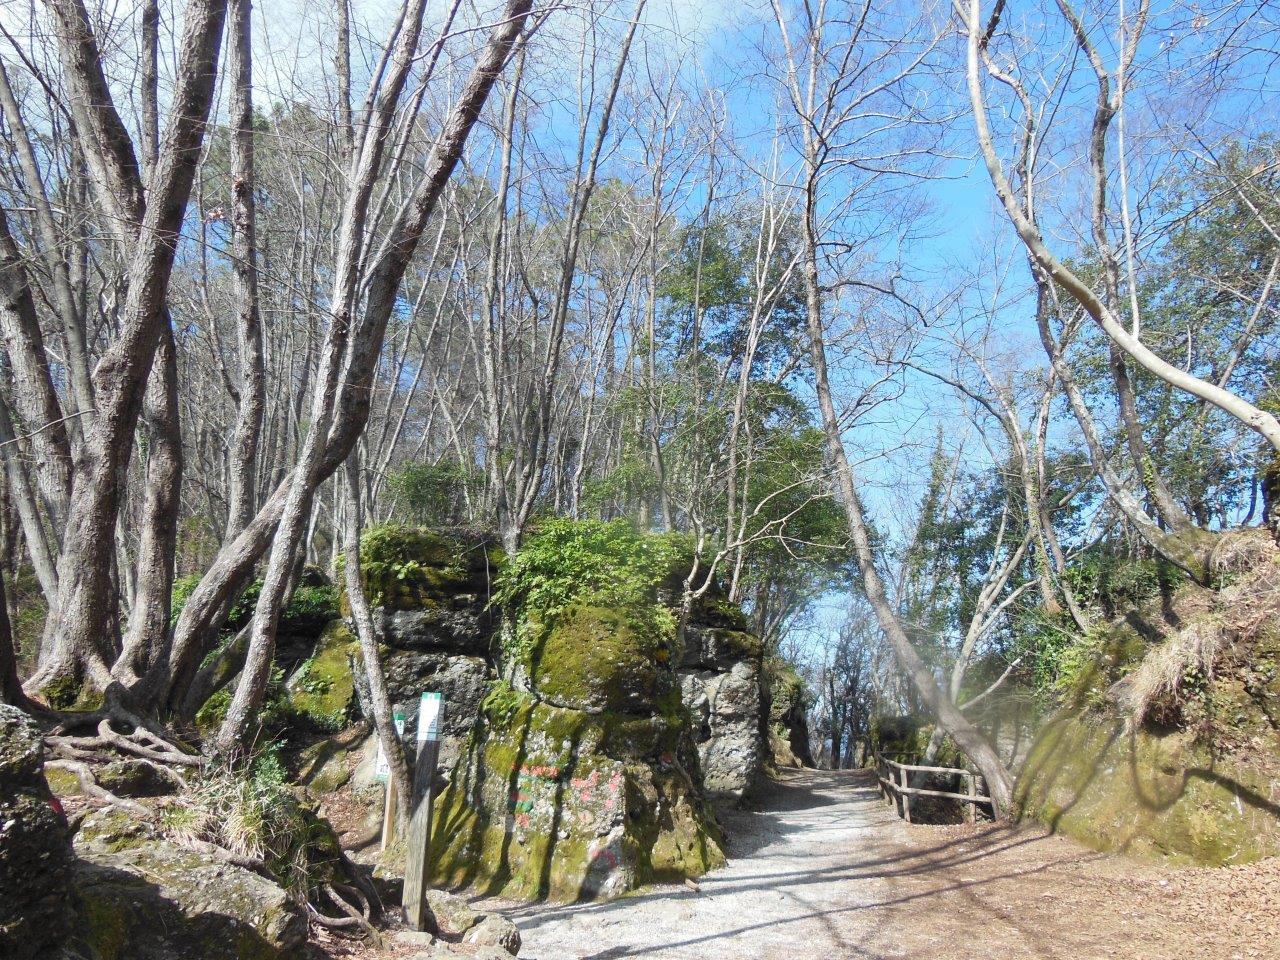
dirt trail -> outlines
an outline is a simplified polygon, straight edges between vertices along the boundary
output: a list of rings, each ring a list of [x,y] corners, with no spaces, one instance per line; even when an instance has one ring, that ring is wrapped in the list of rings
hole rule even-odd
[[[728,866],[702,879],[700,893],[683,887],[655,888],[615,902],[571,905],[502,905],[525,936],[521,957],[530,960],[610,960],[642,957],[657,960],[825,960],[829,958],[968,960],[972,957],[1148,960],[1245,960],[1280,957],[1280,863],[1272,862],[1242,869],[1175,871],[1098,854],[1041,832],[996,827],[933,827],[905,825],[880,801],[869,773],[803,771],[769,787],[750,810],[730,812],[724,823],[731,837]]]

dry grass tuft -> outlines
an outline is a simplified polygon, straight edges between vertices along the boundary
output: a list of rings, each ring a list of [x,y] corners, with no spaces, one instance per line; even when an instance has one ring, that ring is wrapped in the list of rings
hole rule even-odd
[[[1127,681],[1126,701],[1135,723],[1175,715],[1192,691],[1213,678],[1220,659],[1231,646],[1253,642],[1265,631],[1274,629],[1280,621],[1280,550],[1268,532],[1259,528],[1226,532],[1210,556],[1211,573],[1220,586],[1215,590],[1194,590],[1184,593],[1175,604],[1182,624],[1163,644],[1150,652]]]
[[[1159,708],[1178,704],[1183,699],[1184,689],[1192,677],[1212,678],[1218,656],[1224,645],[1225,635],[1222,625],[1211,617],[1192,623],[1175,633],[1170,639],[1147,655],[1130,679],[1127,700],[1133,712],[1133,722],[1140,723],[1154,716]]]

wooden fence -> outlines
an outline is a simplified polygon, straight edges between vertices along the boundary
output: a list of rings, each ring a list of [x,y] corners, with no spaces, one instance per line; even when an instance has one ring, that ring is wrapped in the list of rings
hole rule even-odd
[[[992,802],[990,796],[985,794],[986,784],[982,776],[966,769],[905,764],[888,759],[877,753],[875,757],[877,773],[881,794],[908,823],[912,823],[911,808],[912,797],[934,797],[958,800],[966,804],[966,818],[969,823],[975,822],[977,805],[984,804],[990,807]],[[963,793],[912,787],[910,774],[915,772],[956,776],[967,786],[967,792]]]

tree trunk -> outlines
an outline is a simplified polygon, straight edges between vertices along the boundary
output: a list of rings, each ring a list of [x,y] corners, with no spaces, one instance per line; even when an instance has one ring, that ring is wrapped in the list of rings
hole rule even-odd
[[[387,690],[371,614],[363,587],[360,562],[360,542],[362,519],[359,485],[358,452],[353,451],[346,464],[347,520],[345,527],[345,580],[354,626],[358,637],[375,728],[388,761],[397,792],[401,798],[412,798],[412,785],[403,746],[394,722],[391,702]],[[397,806],[398,823],[402,836],[407,832],[411,804],[405,799]]]
[[[836,489],[845,508],[850,534],[865,593],[898,663],[927,708],[987,780],[996,817],[1006,816],[1012,805],[1013,780],[1010,772],[980,732],[958,709],[952,699],[938,685],[933,674],[920,657],[903,628],[889,600],[877,568],[866,519],[857,492],[852,468],[841,439],[841,428],[832,397],[827,369],[815,240],[812,229],[815,212],[810,198],[806,219],[804,279],[812,363],[828,453],[835,470]]]

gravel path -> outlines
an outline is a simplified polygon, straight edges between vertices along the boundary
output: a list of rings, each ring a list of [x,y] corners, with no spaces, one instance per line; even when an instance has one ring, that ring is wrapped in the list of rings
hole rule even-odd
[[[730,841],[728,866],[702,879],[700,893],[683,887],[661,887],[606,904],[501,904],[523,933],[522,960],[929,960],[1273,960],[1280,957],[1280,859],[1231,869],[1180,870],[1097,853],[1036,829],[994,825],[939,827],[905,825],[879,798],[870,773],[801,771],[768,788],[750,810],[731,812],[723,818]]]
[[[891,898],[888,884],[866,868],[890,852],[886,839],[896,828],[896,817],[877,797],[867,774],[805,771],[772,786],[756,803],[758,811],[733,811],[722,817],[730,839],[730,864],[702,879],[700,893],[682,887],[663,887],[606,904],[530,905],[508,908],[508,914],[520,926],[525,943],[520,956],[532,960],[606,960],[628,957],[674,960],[678,958],[804,958],[868,956],[863,950],[874,919],[865,909]]]

